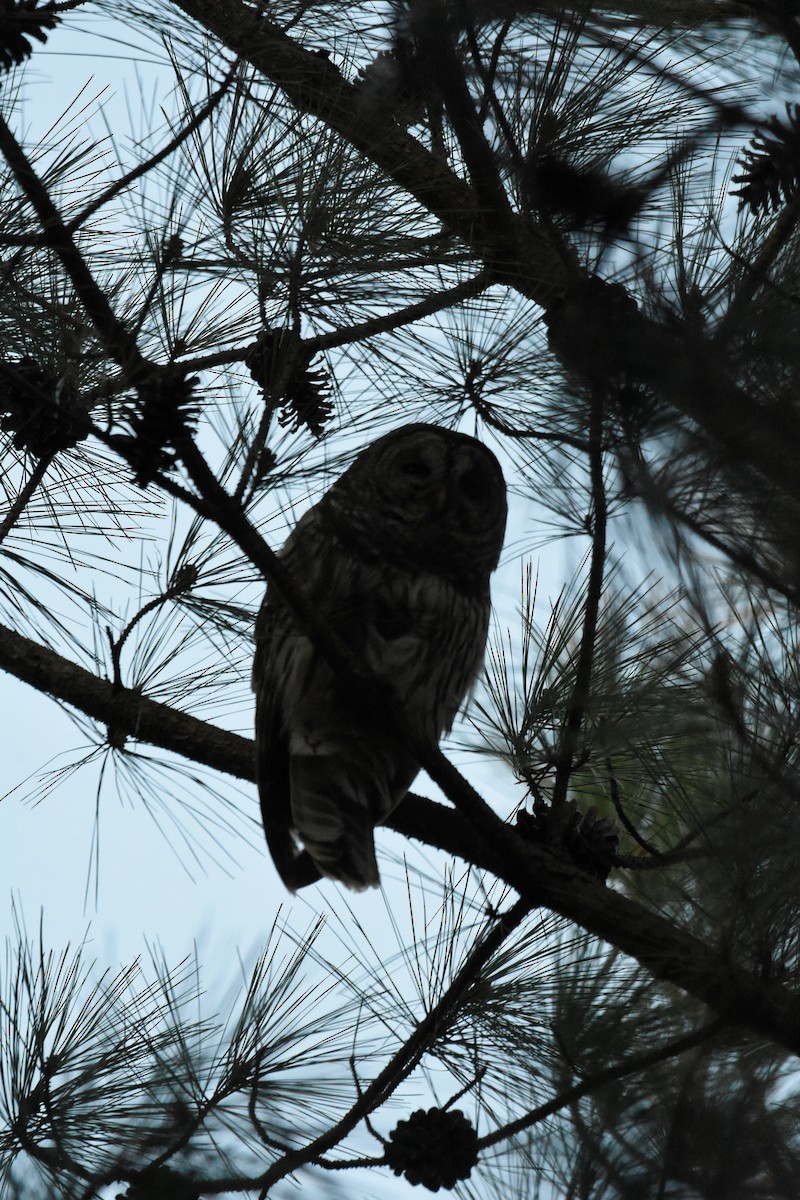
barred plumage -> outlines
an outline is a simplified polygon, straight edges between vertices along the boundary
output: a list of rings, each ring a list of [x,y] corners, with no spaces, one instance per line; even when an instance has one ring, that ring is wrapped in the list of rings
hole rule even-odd
[[[490,611],[489,578],[501,551],[506,517],[505,485],[495,456],[473,438],[429,425],[411,425],[386,435],[367,448],[296,527],[280,553],[291,575],[313,602],[320,618],[377,677],[386,679],[402,703],[409,727],[433,745],[446,732],[482,664]],[[309,640],[297,631],[287,607],[268,590],[257,622],[255,663],[257,776],[267,839],[279,873],[292,890],[325,875],[358,889],[379,883],[372,832],[401,800],[419,769],[413,755],[360,720],[347,681],[340,681]]]

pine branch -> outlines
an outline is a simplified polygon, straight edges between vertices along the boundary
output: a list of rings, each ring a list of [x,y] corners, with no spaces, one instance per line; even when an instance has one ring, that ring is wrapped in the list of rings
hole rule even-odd
[[[543,231],[515,217],[508,228],[498,231],[494,213],[481,213],[473,189],[383,112],[378,114],[327,58],[305,48],[239,0],[172,0],[173,4],[202,25],[228,47],[283,90],[299,111],[321,118],[466,244],[476,258],[481,257],[494,282],[505,282],[521,288],[540,303],[547,303],[564,290],[568,278],[563,261]]]
[[[500,916],[492,928],[473,948],[441,998],[417,1025],[411,1034],[339,1122],[303,1149],[291,1152],[268,1169],[261,1180],[262,1195],[277,1182],[304,1164],[312,1163],[337,1144],[365,1118],[369,1116],[390,1097],[397,1087],[412,1071],[428,1048],[444,1030],[449,1017],[454,1013],[467,990],[479,977],[481,972],[511,933],[515,930],[530,911],[530,903],[524,899],[516,902],[508,912]]]
[[[458,812],[447,815],[442,828],[455,821],[473,847],[469,860],[486,866],[519,890],[527,903],[547,906],[628,953],[660,979],[676,984],[731,1020],[741,1022],[795,1052],[800,1052],[800,999],[779,986],[742,969],[670,921],[602,885],[544,849],[530,846],[502,823],[436,749],[419,756],[426,768],[479,832],[477,836]],[[565,277],[561,261],[542,251],[538,232],[514,223],[512,241],[486,229],[467,186],[424,152],[405,132],[384,122],[378,132],[368,114],[358,113],[352,89],[326,60],[295,46],[287,36],[230,0],[181,4],[223,24],[222,37],[246,40],[241,49],[266,73],[274,73],[301,107],[349,130],[354,144],[410,182],[409,191],[443,210],[451,227],[483,254],[493,279],[510,279],[546,304],[561,292]],[[618,361],[646,377],[654,376],[677,404],[693,412],[727,444],[732,440],[740,453],[759,454],[762,469],[775,473],[787,490],[796,488],[795,439],[786,438],[792,420],[782,424],[775,415],[767,436],[759,442],[740,411],[731,416],[732,390],[707,347],[682,348],[671,334],[641,316],[634,308],[633,314],[618,313],[609,330]],[[137,377],[154,369],[139,353],[134,339],[115,315],[44,188],[5,122],[0,122],[0,148],[43,225],[48,242],[60,258],[110,355]],[[213,516],[278,590],[331,662],[361,686],[370,686],[305,607],[280,563],[211,474],[188,438],[180,453],[202,496],[186,497],[202,515]],[[2,635],[0,650],[14,673],[45,691],[57,693],[100,720],[104,709],[138,736],[156,712],[162,725],[169,710],[161,705],[150,708],[142,697],[114,694],[113,686],[73,667],[59,680],[50,650],[35,648],[10,630]],[[577,317],[596,320],[596,297],[577,295]],[[208,737],[208,727],[198,721],[192,736]],[[163,744],[164,732],[153,729],[153,742]],[[393,711],[379,695],[378,712]],[[422,178],[414,174],[424,160],[427,174]],[[409,152],[407,161],[398,160],[399,149]],[[747,397],[736,397],[746,413]],[[232,735],[219,735],[229,747]],[[179,721],[183,732],[190,717]]]
[[[474,191],[389,118],[366,111],[357,91],[328,59],[304,48],[265,18],[260,18],[240,0],[173,0],[174,4],[281,88],[299,111],[317,116],[379,167],[481,258],[493,281],[506,283],[553,314],[555,307],[568,303],[576,308],[576,336],[598,319],[596,310],[604,301],[588,291],[589,276],[561,243],[557,249],[545,229],[514,213],[505,230],[497,231],[495,215],[483,213]],[[789,495],[800,497],[794,447],[800,442],[800,423],[792,413],[773,410],[766,416],[757,398],[751,398],[727,377],[724,356],[712,342],[678,337],[675,330],[641,314],[633,302],[627,314],[617,305],[598,337],[616,355],[617,369],[661,393],[739,461],[748,461]],[[741,113],[699,89],[721,121],[730,125]],[[564,350],[553,347],[562,359]]]
[[[469,279],[450,288],[431,293],[420,300],[395,311],[371,318],[355,325],[345,326],[301,339],[302,350],[308,357],[325,350],[355,344],[408,325],[442,311],[456,307],[465,300],[480,295],[492,285],[491,273],[483,268]],[[242,348],[221,351],[188,359],[181,359],[181,364],[188,373],[246,361],[257,346],[257,342],[253,342]]]
[[[641,904],[607,888],[546,848],[525,842],[505,825],[500,841],[477,838],[470,824],[454,809],[419,796],[408,795],[386,823],[394,830],[461,858],[514,886],[530,905],[548,907],[636,959],[658,979],[673,984],[702,1001],[732,1023],[739,1023],[796,1054],[800,1054],[800,997],[773,981],[762,979],[730,962],[723,954]],[[89,716],[144,741],[244,779],[254,780],[253,745],[249,740],[227,732],[147,698],[132,689],[117,688],[52,651],[0,625],[0,666],[39,690],[63,700]],[[433,770],[451,802],[468,794],[469,786],[438,750],[425,764],[429,773]]]
[[[678,1056],[705,1043],[724,1027],[724,1021],[717,1019],[650,1051],[635,1055],[593,1073],[530,1112],[479,1139],[479,1150],[495,1145],[530,1128],[587,1095],[591,1095],[607,1084],[640,1073],[657,1064]]]
[[[603,433],[603,405],[599,388],[592,397],[591,406],[588,450],[593,508],[592,544],[589,575],[587,583],[582,631],[574,684],[563,728],[556,766],[552,798],[553,809],[563,807],[566,803],[578,740],[590,694],[592,672],[595,654],[601,596],[603,588],[606,554],[607,505],[603,475],[602,439]]]

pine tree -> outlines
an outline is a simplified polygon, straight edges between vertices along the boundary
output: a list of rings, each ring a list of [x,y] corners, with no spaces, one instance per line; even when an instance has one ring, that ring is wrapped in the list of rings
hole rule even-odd
[[[5,1196],[171,1200],[389,1188],[562,1200],[788,1198],[800,1190],[796,1056],[800,1049],[799,793],[800,377],[800,8],[790,0],[624,0],[567,6],[494,0],[279,0],[4,1],[0,7],[0,440],[4,496],[0,524],[0,667],[67,708],[91,749],[68,770],[41,776],[42,796],[69,774],[96,769],[145,813],[170,811],[174,838],[208,840],[227,853],[243,835],[225,780],[239,780],[254,805],[252,741],[245,723],[253,620],[266,580],[358,687],[361,668],[293,595],[275,553],[298,512],[376,435],[421,419],[475,433],[499,454],[516,501],[485,676],[451,742],[423,763],[440,798],[410,793],[388,822],[405,854],[384,892],[397,950],[376,947],[354,910],[309,896],[312,909],[337,920],[338,952],[323,921],[264,913],[265,943],[241,996],[226,1017],[205,996],[201,964],[105,969],[20,930],[5,959],[0,996],[0,1185]],[[42,52],[89,23],[108,48],[145,46],[171,80],[159,115],[143,102],[133,140],[92,138],[70,108],[37,143],[26,134],[25,94]],[[551,603],[541,592],[538,556],[575,547],[576,568]],[[15,785],[13,753],[5,750],[3,789]]]

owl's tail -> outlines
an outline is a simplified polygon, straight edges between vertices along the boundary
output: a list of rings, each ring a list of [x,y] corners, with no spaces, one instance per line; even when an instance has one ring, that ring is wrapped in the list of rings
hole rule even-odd
[[[358,779],[350,766],[337,758],[315,755],[292,756],[290,768],[290,786],[292,823],[299,838],[321,873],[355,890],[362,890],[379,884],[379,874],[375,854],[371,797],[367,793],[364,779]]]

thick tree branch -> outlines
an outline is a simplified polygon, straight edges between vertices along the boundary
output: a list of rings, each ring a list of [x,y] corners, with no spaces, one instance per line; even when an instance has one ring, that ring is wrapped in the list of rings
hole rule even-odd
[[[529,904],[547,906],[632,956],[659,979],[677,985],[732,1021],[740,1022],[795,1053],[800,1053],[800,999],[779,985],[754,975],[658,914],[590,878],[554,850],[529,844],[501,821],[436,748],[420,753],[420,761],[465,816],[438,805],[441,826],[435,844],[449,851],[447,828],[460,830],[459,851],[472,848],[467,860],[496,874],[517,889]],[[408,184],[408,190],[440,215],[484,260],[495,279],[511,282],[546,306],[557,297],[565,282],[565,268],[535,229],[514,221],[513,239],[486,229],[467,185],[425,153],[414,140],[385,118],[377,130],[371,113],[359,109],[357,92],[328,61],[295,45],[285,34],[233,0],[186,0],[179,6],[207,21],[223,40],[281,85],[302,111],[314,112],[347,135],[356,146]],[[749,399],[737,395],[705,344],[691,349],[636,311],[618,314],[606,330],[595,323],[594,333],[617,335],[615,363],[633,367],[643,379],[652,375],[681,408],[693,409],[723,444],[744,453],[788,491],[797,490],[795,439],[786,438],[793,418],[769,413],[765,437],[759,440],[743,416]],[[164,722],[170,710],[74,667],[59,676],[59,657],[6,629],[0,639],[0,664],[30,683],[133,735],[165,745]],[[301,628],[305,626],[331,664],[378,696],[377,712],[393,715],[396,707],[380,698],[379,681],[366,679],[316,619],[281,564],[187,439],[180,453],[202,496],[186,497],[196,510],[215,519],[286,599]],[[35,172],[5,123],[0,118],[0,148],[38,216],[109,353],[137,380],[155,369],[139,353],[134,338],[116,316]],[[199,761],[208,761],[209,726],[183,716],[171,736],[184,735],[183,746],[169,746]],[[569,336],[577,315],[579,328],[598,309],[604,320],[605,305],[579,291],[562,326],[562,348],[569,349]],[[218,733],[220,750],[234,736]],[[403,720],[395,726],[403,737]]]
[[[511,827],[498,822],[504,834],[499,840],[478,838],[470,824],[456,809],[410,794],[386,823],[398,832],[459,857],[509,883],[524,896],[528,904],[551,908],[637,960],[658,979],[675,985],[709,1005],[712,1010],[732,1022],[740,1024],[800,1055],[800,998],[778,984],[759,977],[728,961],[726,957],[657,913],[601,884],[548,847],[525,843]],[[38,689],[74,706],[83,713],[134,737],[243,779],[254,779],[252,742],[152,700],[131,689],[120,688],[0,624],[0,666]],[[472,790],[437,750],[441,778],[449,792]]]
[[[514,213],[501,230],[494,216],[483,210],[473,189],[439,161],[387,115],[376,114],[360,92],[326,58],[306,49],[239,0],[173,0],[174,4],[274,82],[300,111],[315,115],[351,143],[444,224],[482,259],[495,281],[508,283],[548,311],[567,295],[577,296],[587,279],[565,242],[556,247],[538,224]],[[753,464],[761,475],[788,495],[800,499],[795,447],[800,441],[800,423],[794,413],[773,407],[767,412],[756,397],[750,397],[728,377],[725,346],[681,334],[637,312],[634,306],[629,314],[616,313],[601,332],[601,341],[613,350],[618,368],[658,391],[738,461]],[[596,317],[597,295],[585,305],[577,303],[574,336],[579,340]]]
[[[490,271],[495,282],[512,284],[545,306],[566,290],[568,274],[561,256],[541,230],[511,213],[508,226],[500,230],[492,213],[481,212],[472,188],[395,122],[389,113],[377,110],[373,100],[348,81],[328,58],[303,47],[278,27],[238,0],[171,0],[174,4],[283,90],[298,110],[318,117],[349,142],[464,242]]]
[[[228,733],[192,716],[145,697],[138,690],[116,686],[57,653],[5,626],[0,624],[0,667],[40,691],[70,705],[86,715],[121,733],[240,778],[254,779],[252,742],[234,733]]]

